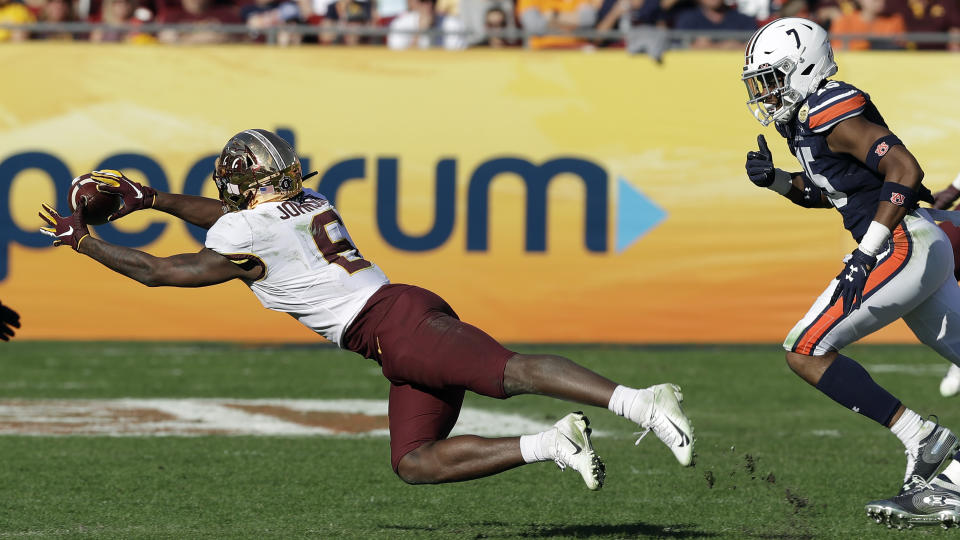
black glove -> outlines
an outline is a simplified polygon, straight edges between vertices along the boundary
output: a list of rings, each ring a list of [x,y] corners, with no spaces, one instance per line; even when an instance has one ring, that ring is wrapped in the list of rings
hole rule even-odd
[[[875,256],[867,255],[856,248],[846,261],[845,269],[837,276],[839,282],[830,300],[830,306],[842,295],[843,301],[843,311],[844,315],[857,308],[862,301],[862,294],[869,274],[876,265],[877,260]]]
[[[762,134],[757,139],[759,151],[749,151],[747,154],[746,165],[745,165],[748,177],[756,186],[765,188],[771,186],[775,178],[775,169],[772,159],[772,155]]]
[[[0,304],[0,340],[7,341],[14,336],[14,332],[13,328],[20,328],[19,314],[8,307]]]

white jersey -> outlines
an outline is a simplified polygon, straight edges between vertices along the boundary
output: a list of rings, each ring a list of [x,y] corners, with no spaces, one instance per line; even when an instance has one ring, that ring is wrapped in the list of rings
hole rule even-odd
[[[373,293],[389,281],[378,266],[362,258],[350,238],[337,211],[321,194],[307,190],[301,199],[258,204],[255,208],[225,214],[208,231],[205,243],[206,247],[234,260],[260,259],[266,271],[257,279],[246,283],[266,308],[287,313],[318,334],[339,345],[344,331]]]

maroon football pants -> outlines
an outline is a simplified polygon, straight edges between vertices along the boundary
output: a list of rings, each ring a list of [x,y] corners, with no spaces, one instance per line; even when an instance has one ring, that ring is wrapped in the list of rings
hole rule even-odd
[[[515,354],[478,328],[460,321],[453,309],[439,296],[427,290],[409,285],[389,284],[380,288],[368,301],[346,331],[342,344],[344,348],[375,360],[381,365],[383,374],[391,383],[389,398],[389,421],[392,467],[396,473],[401,457],[425,443],[446,438],[457,421],[465,390],[500,399],[506,398],[503,388],[504,369],[509,358]]]

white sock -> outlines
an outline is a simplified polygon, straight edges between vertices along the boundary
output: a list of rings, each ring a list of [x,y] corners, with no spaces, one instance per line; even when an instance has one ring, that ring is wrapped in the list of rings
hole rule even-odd
[[[936,427],[936,423],[926,421],[918,414],[908,409],[904,409],[899,419],[890,426],[890,431],[908,448],[912,448],[916,446]]]
[[[939,474],[946,476],[952,484],[956,484],[960,483],[960,462],[955,460],[951,460],[950,464]]]
[[[557,429],[553,427],[552,429],[532,435],[525,435],[520,437],[520,449],[525,463],[530,463],[553,460],[556,456],[555,450]]]
[[[929,433],[934,424],[929,425],[921,416],[909,409],[905,409],[900,417],[890,429],[901,441],[908,449],[919,444],[920,440]]]
[[[650,412],[653,402],[653,392],[645,389],[636,389],[627,387],[619,384],[615,389],[608,405],[608,409],[619,416],[625,417],[639,424],[649,417]]]

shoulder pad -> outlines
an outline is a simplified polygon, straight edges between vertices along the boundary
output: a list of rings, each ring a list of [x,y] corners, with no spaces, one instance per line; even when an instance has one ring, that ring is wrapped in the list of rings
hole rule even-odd
[[[855,87],[842,81],[828,81],[815,92],[809,96],[798,114],[798,119],[804,127],[814,132],[822,132],[828,130],[841,121],[861,114],[864,110],[869,99],[868,95]]]

